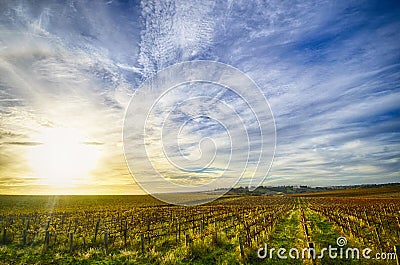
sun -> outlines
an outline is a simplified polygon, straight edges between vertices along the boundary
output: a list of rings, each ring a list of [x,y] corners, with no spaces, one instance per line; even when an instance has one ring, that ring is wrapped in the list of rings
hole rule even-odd
[[[30,167],[33,172],[33,177],[37,179],[40,184],[59,188],[75,186],[81,184],[88,184],[90,181],[90,172],[95,169],[99,154],[99,150],[97,145],[91,144],[82,132],[76,129],[70,128],[50,128],[42,131],[33,138],[40,144],[32,147],[28,155],[28,162]]]

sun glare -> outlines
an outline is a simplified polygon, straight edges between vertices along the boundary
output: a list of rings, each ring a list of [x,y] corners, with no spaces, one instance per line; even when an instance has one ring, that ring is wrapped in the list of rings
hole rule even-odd
[[[69,187],[81,184],[86,184],[90,183],[90,172],[95,168],[99,154],[98,145],[88,144],[88,140],[82,132],[78,130],[69,128],[53,128],[44,130],[35,137],[35,141],[41,143],[31,148],[28,157],[29,165],[33,172],[33,177],[37,178],[40,184],[60,188],[65,187]]]

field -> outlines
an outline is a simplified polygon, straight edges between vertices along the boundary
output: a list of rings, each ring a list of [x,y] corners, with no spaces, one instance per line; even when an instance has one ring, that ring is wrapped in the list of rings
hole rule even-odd
[[[352,197],[349,190],[346,197],[322,196],[317,197],[305,194],[300,197],[288,196],[226,196],[208,205],[185,207],[167,205],[148,196],[0,196],[0,262],[7,264],[94,264],[276,264],[396,264],[394,246],[399,245],[400,227],[400,199],[395,197],[376,197],[374,192],[368,196],[362,196],[355,190]],[[331,258],[323,248],[336,247],[337,257]],[[360,249],[359,256],[345,255],[349,249]],[[287,252],[281,253],[286,259],[278,258],[278,248],[284,248]],[[362,250],[370,248],[369,259],[362,256]]]

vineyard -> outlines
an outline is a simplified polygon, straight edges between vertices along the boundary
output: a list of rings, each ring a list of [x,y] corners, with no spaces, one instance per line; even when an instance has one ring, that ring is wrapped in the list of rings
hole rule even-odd
[[[396,264],[395,256],[389,255],[387,260],[342,258],[332,261],[326,256],[319,259],[311,256],[291,258],[287,260],[278,259],[275,251],[274,257],[259,257],[266,243],[270,249],[274,248],[299,249],[310,248],[318,254],[321,249],[329,245],[336,246],[338,237],[346,238],[348,247],[371,248],[371,258],[376,253],[394,253],[395,246],[399,245],[400,227],[400,199],[388,198],[335,198],[268,196],[235,196],[225,197],[208,205],[186,207],[167,205],[147,196],[1,196],[0,236],[0,262],[21,264],[32,263],[46,264],[51,263],[110,264],[193,264],[255,264],[259,263],[266,264]]]

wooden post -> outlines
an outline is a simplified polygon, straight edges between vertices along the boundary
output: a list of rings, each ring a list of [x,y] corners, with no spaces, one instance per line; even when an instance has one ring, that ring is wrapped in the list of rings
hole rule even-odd
[[[45,233],[45,237],[44,244],[46,248],[49,244],[50,236],[50,234],[48,230],[47,229]]]
[[[124,239],[124,248],[126,248],[127,244],[127,228],[125,228],[123,233]]]
[[[27,230],[24,230],[23,233],[23,242],[22,243],[24,247],[26,245],[27,237]]]
[[[241,257],[244,262],[245,258],[244,249],[242,236],[239,236],[239,240],[240,252]]]
[[[69,233],[69,242],[70,240],[69,244],[70,242],[69,249],[70,247],[70,252],[73,252],[73,233],[71,233],[73,232]]]
[[[7,229],[5,228],[4,227],[2,239],[2,243],[5,244],[7,243]]]
[[[307,240],[309,236],[308,228],[306,223],[303,223],[303,227]]]
[[[104,235],[104,245],[107,252],[108,248],[108,244],[109,242],[108,243],[109,238],[108,231],[106,231]]]
[[[93,243],[97,242],[96,241],[97,236],[100,223],[100,219],[98,219],[96,223],[94,237],[92,244]]]
[[[145,241],[144,234],[142,233],[140,234],[141,240],[141,252],[144,253],[144,246],[145,242],[143,241]]]

